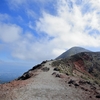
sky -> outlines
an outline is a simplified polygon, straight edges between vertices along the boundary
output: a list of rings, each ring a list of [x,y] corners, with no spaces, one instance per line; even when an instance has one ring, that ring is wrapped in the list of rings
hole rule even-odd
[[[100,51],[100,5],[100,0],[0,0],[0,63],[5,62],[21,62],[21,64],[25,62],[35,64],[43,61],[44,60],[54,59],[55,58],[70,48],[74,46],[79,46],[94,51]]]

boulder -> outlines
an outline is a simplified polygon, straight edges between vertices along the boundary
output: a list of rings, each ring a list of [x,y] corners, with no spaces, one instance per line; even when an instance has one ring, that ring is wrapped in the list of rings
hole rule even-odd
[[[50,68],[46,67],[45,67],[41,69],[45,72],[46,72],[50,70]]]

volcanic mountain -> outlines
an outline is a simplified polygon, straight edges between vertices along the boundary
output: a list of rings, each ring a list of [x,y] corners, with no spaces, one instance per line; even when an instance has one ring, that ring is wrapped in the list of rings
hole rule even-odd
[[[86,52],[81,52],[71,56],[62,58],[63,59],[58,59],[46,61],[43,61],[42,63],[35,66],[31,69],[23,74],[22,76],[15,80],[11,82],[3,84],[0,85],[0,100],[99,100],[100,98],[100,52],[90,52],[86,50]]]
[[[81,47],[73,47],[71,48],[56,58],[57,59],[67,58],[78,53],[85,52],[92,52],[88,50]]]

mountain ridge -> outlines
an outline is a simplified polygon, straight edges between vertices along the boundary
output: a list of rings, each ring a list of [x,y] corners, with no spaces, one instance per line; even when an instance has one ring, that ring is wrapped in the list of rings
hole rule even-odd
[[[76,54],[70,57],[71,58],[67,58],[56,60],[54,63],[53,61],[53,65],[57,67],[60,71],[68,74],[73,74],[74,69],[77,71],[86,75],[87,76],[83,78],[86,78],[88,76],[90,78],[94,78],[92,79],[96,81],[94,82],[98,82],[100,85],[100,52],[83,52]],[[68,70],[67,68],[71,68]],[[69,71],[71,69],[70,73]]]
[[[67,58],[78,53],[85,52],[93,52],[84,48],[75,46],[76,47],[73,47],[69,49],[56,58],[56,61],[58,59]]]
[[[0,85],[0,99],[3,100],[45,100],[99,100],[100,96],[100,52],[81,52],[74,55],[70,56],[66,58],[51,60],[47,60],[42,62],[42,63],[35,66],[26,72],[21,76],[17,79],[11,82],[3,84]]]

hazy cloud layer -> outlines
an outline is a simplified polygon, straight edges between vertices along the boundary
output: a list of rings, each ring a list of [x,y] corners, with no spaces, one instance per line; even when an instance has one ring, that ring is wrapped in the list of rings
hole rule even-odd
[[[93,0],[58,0],[55,2],[48,0],[39,0],[39,3],[43,5],[45,7],[41,10],[37,11],[29,7],[30,4],[33,5],[37,3],[37,1],[35,0],[30,0],[30,2],[27,0],[11,0],[8,4],[10,8],[14,10],[16,9],[18,10],[22,8],[26,15],[28,19],[28,22],[23,16],[19,15],[17,16],[17,20],[26,26],[22,27],[19,23],[13,23],[8,20],[13,19],[10,15],[6,14],[0,14],[0,41],[5,45],[9,45],[9,49],[11,50],[11,57],[15,59],[40,61],[57,57],[58,56],[66,50],[73,46],[82,46],[88,48],[94,48],[99,49],[100,47],[100,8],[99,4],[100,0],[95,1]],[[49,1],[49,3],[53,2],[50,9],[45,9],[46,5]],[[49,13],[53,11],[51,9],[55,9],[55,12],[51,13]],[[28,29],[25,28],[28,27]]]

